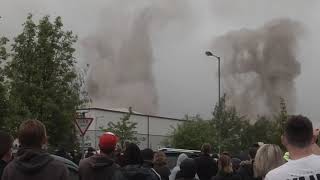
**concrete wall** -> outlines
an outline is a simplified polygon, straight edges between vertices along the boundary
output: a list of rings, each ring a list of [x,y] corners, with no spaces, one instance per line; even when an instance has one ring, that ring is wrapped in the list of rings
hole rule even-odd
[[[153,149],[157,149],[161,146],[162,142],[172,133],[173,127],[177,127],[178,124],[183,122],[183,120],[163,117],[151,116],[139,114],[133,114],[130,118],[130,120],[137,123],[136,131],[138,132],[137,137],[140,142],[140,148],[146,148],[148,147]],[[126,112],[95,108],[84,109],[78,110],[78,112],[85,112],[85,116],[88,117],[93,118],[93,121],[90,126],[88,130],[84,136],[84,141],[85,147],[93,147],[98,148],[98,140],[103,132],[101,129],[105,129],[108,127],[108,123],[112,122],[116,123],[118,121],[123,117]]]

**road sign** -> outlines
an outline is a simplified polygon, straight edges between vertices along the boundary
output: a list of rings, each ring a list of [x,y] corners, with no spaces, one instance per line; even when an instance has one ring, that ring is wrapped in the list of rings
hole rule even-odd
[[[91,124],[93,120],[93,118],[89,118],[79,117],[81,118],[76,118],[75,121],[75,123],[79,130],[82,136],[84,136],[86,132]]]

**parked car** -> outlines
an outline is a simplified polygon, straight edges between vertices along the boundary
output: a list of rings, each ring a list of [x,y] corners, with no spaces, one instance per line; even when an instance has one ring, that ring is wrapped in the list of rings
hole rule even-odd
[[[184,153],[190,158],[195,158],[200,156],[201,151],[195,150],[179,149],[171,148],[162,148],[158,150],[161,151],[165,153],[167,157],[168,162],[168,166],[171,170],[172,169],[175,167],[177,160],[178,156],[183,153]]]

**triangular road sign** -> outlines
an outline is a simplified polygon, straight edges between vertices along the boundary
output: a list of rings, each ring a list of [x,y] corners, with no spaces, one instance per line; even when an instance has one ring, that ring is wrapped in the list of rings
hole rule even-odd
[[[84,136],[86,132],[91,124],[93,120],[93,118],[76,118],[75,121],[75,123],[79,130],[82,136]]]

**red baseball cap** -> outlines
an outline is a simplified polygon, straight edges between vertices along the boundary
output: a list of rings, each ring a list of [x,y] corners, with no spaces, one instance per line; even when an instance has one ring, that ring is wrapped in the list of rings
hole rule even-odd
[[[118,141],[118,137],[114,134],[110,132],[106,132],[100,136],[99,143],[99,145],[100,149],[104,150],[111,149],[115,149],[116,145]]]

